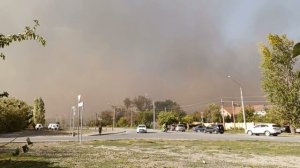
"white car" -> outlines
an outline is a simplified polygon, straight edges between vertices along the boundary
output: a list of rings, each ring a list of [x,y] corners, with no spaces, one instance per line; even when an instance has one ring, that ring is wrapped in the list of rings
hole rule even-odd
[[[43,129],[43,125],[41,124],[36,124],[35,127],[36,130],[40,130]]]
[[[273,135],[274,136],[278,136],[276,135],[281,134],[281,127],[279,125],[272,123],[265,123],[263,124],[258,124],[253,127],[254,128],[247,129],[247,131],[246,131],[248,135],[251,135],[256,134],[254,135],[265,134],[267,136]]]
[[[138,125],[138,126],[136,130],[137,133],[147,133],[147,130],[146,125],[142,124]]]
[[[55,130],[59,130],[59,124],[53,123],[51,123],[48,125],[48,129]]]
[[[186,129],[184,124],[178,124],[175,129],[177,131],[185,132],[185,128]]]

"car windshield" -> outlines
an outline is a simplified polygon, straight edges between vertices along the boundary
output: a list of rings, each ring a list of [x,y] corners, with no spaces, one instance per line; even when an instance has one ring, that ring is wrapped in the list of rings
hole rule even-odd
[[[146,126],[144,125],[139,125],[138,127],[144,128]]]

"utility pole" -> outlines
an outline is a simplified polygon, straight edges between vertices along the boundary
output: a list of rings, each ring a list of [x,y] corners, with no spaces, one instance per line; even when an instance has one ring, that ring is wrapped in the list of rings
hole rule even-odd
[[[223,125],[225,128],[225,124],[224,113],[224,107],[222,99],[221,100],[221,104],[222,108],[221,106],[222,110],[222,115]]]
[[[130,107],[131,119],[131,129],[133,127],[132,116],[132,112],[133,112],[131,108]]]
[[[116,112],[116,106],[113,106],[114,110],[113,117],[113,123],[112,130],[113,130],[115,126],[115,122]]]
[[[234,127],[235,129],[235,110],[234,101],[232,101],[232,107],[233,117]]]
[[[71,133],[72,124],[72,120],[73,108],[71,106],[70,117],[70,122],[69,129]]]
[[[156,125],[155,116],[155,101],[153,99],[153,129],[155,129],[155,123]]]

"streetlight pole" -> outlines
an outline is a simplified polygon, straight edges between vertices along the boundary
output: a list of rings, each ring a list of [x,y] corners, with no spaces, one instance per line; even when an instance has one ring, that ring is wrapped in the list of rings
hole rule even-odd
[[[242,88],[240,83],[234,79],[229,75],[227,77],[229,78],[235,83],[239,86],[240,90],[241,100],[242,107],[243,117],[244,125],[245,133],[247,128],[246,123],[245,112],[244,108],[243,93]]]
[[[72,118],[73,124],[73,130],[72,135],[75,136],[75,131],[74,133],[75,127],[75,123],[74,119],[76,112],[76,107],[74,106],[72,106],[72,114],[73,120]]]
[[[153,129],[155,129],[155,123],[156,125],[155,116],[155,101],[153,101]]]

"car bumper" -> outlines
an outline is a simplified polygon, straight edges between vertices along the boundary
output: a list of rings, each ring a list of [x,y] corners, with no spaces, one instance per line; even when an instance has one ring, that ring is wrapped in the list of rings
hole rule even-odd
[[[142,129],[140,129],[136,131],[139,133],[147,133],[147,130]]]

